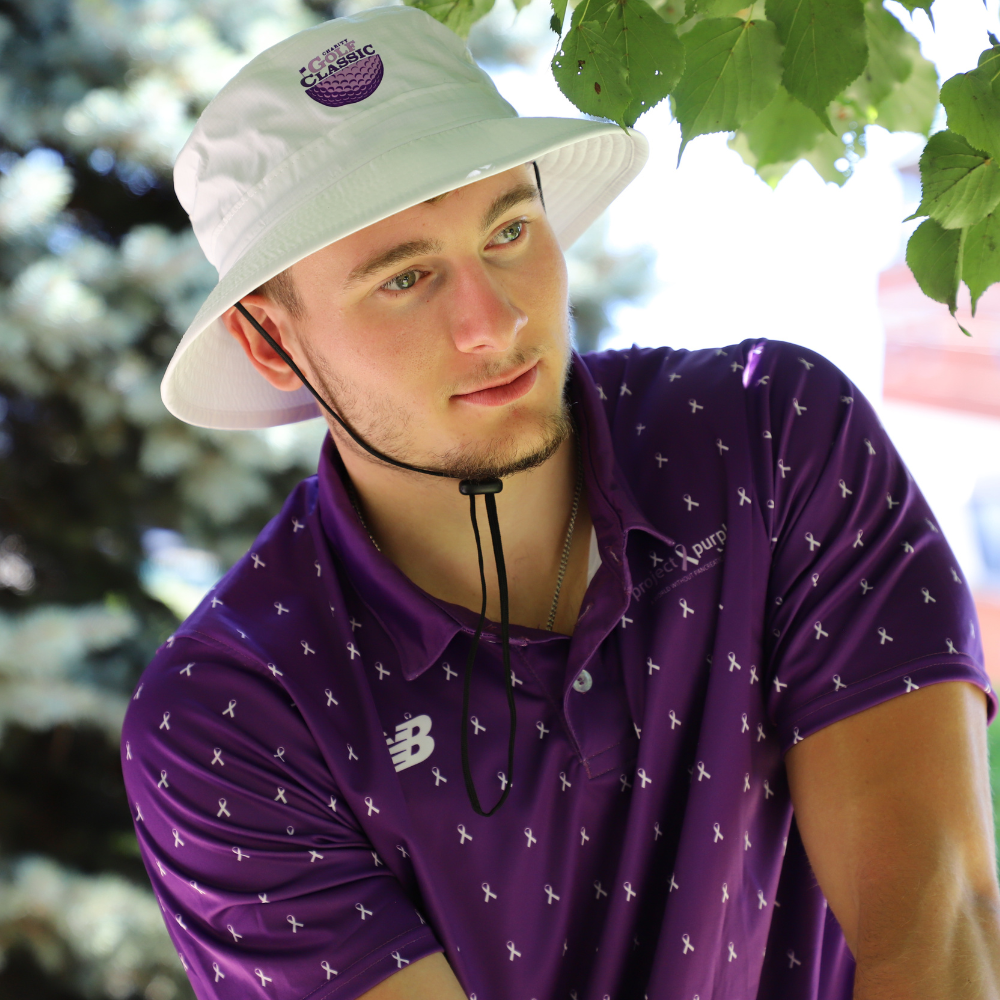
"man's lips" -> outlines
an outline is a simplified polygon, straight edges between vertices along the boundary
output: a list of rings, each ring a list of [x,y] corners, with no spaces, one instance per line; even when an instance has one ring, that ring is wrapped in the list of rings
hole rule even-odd
[[[529,369],[506,383],[464,394],[458,394],[454,398],[460,401],[477,405],[498,406],[509,403],[525,395],[534,385],[537,375],[537,360]]]

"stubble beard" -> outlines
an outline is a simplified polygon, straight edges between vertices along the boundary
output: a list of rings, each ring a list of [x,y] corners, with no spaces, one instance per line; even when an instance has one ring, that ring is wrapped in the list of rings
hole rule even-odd
[[[419,460],[409,430],[413,422],[412,413],[374,394],[364,399],[347,381],[336,374],[321,357],[309,358],[320,390],[333,408],[355,433],[370,446],[388,457],[459,480],[502,479],[540,466],[550,459],[574,430],[565,392],[572,358],[567,353],[561,374],[559,396],[553,408],[540,416],[529,445],[526,441],[527,432],[497,436],[481,444],[453,447]],[[378,465],[386,464],[363,449],[341,427],[328,417],[332,432],[339,447],[347,447],[357,456]],[[529,354],[514,359],[518,368],[528,360]]]

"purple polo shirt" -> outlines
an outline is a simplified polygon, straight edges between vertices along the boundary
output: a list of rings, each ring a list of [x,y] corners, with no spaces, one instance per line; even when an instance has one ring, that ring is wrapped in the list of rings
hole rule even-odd
[[[200,1000],[355,998],[429,952],[444,951],[465,991],[477,1000],[707,1000],[711,997],[850,1000],[855,964],[808,864],[793,814],[782,756],[795,742],[844,717],[930,684],[963,679],[987,692],[991,722],[998,706],[984,669],[972,598],[932,514],[865,399],[837,369],[812,351],[779,342],[748,341],[720,350],[631,349],[575,357],[567,392],[581,437],[597,562],[573,637],[511,626],[511,651],[517,709],[516,761],[511,795],[494,817],[478,817],[466,797],[460,757],[462,670],[478,615],[422,592],[374,548],[349,503],[338,453],[328,437],[317,475],[302,482],[242,559],[159,651],[134,694],[124,725],[122,765],[141,851],[171,936]],[[472,772],[486,809],[504,787],[508,714],[497,625],[489,627],[474,669],[469,741]]]

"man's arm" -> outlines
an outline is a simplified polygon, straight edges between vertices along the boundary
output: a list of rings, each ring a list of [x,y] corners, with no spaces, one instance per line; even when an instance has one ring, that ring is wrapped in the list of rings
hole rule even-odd
[[[812,869],[857,961],[854,1000],[953,1000],[957,997],[1000,1000],[1000,890],[998,886],[983,691],[968,682],[943,682],[901,695],[824,728],[789,749],[785,761],[798,826]]]
[[[443,953],[438,952],[424,957],[395,973],[362,996],[359,1000],[466,1000],[466,996]]]

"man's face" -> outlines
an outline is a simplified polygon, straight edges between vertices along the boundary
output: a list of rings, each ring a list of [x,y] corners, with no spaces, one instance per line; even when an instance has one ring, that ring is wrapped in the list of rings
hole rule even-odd
[[[571,357],[565,260],[539,199],[532,165],[527,164],[450,192],[439,200],[414,206],[317,251],[290,268],[304,311],[302,319],[290,323],[288,346],[333,408],[373,447],[398,460],[468,478],[503,476],[542,464],[566,438],[571,426],[562,394]],[[341,444],[365,455],[336,424],[331,425]],[[477,392],[502,381],[507,386]]]

